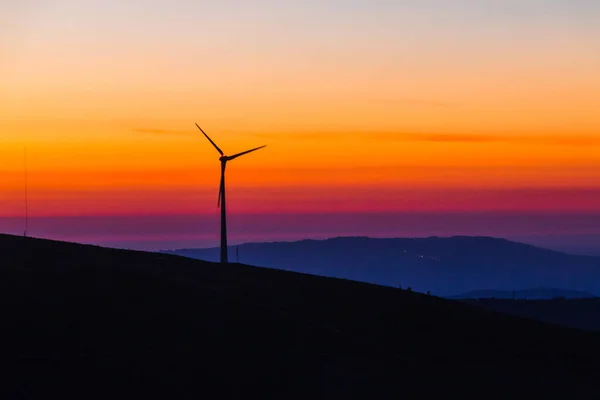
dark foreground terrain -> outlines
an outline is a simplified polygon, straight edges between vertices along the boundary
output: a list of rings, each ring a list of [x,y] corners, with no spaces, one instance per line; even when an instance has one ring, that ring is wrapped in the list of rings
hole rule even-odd
[[[477,306],[481,306],[490,310],[533,319],[574,328],[600,331],[600,298],[568,299],[562,298],[539,300],[520,300],[489,298],[481,299],[465,299],[464,302]]]
[[[0,398],[115,398],[138,399],[259,398],[263,399],[416,398],[560,398],[564,399],[595,398],[600,391],[600,334],[574,330],[490,312],[484,308],[392,288],[241,265],[226,266],[163,254],[134,252],[0,235],[0,310],[2,314],[1,359],[3,370]]]

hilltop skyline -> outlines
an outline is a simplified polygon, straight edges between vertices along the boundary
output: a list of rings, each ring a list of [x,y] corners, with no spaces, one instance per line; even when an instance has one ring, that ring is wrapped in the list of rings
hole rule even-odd
[[[216,156],[193,125],[195,121],[232,153],[244,150],[247,143],[268,143],[269,158],[249,158],[227,177],[232,240],[241,240],[259,220],[270,225],[257,228],[259,237],[316,237],[320,235],[420,236],[432,234],[484,234],[492,228],[487,223],[507,217],[515,226],[497,229],[497,236],[600,236],[600,167],[600,28],[596,22],[600,4],[592,1],[455,1],[333,1],[292,4],[270,1],[248,3],[229,1],[203,5],[189,1],[149,1],[142,4],[65,0],[1,6],[11,22],[0,28],[0,132],[0,232],[19,233],[23,206],[23,146],[29,149],[31,234],[60,238],[87,237],[86,241],[149,248],[188,243],[202,236],[208,246],[218,239],[217,180]],[[131,220],[152,228],[145,232],[131,232]],[[298,227],[284,229],[279,221],[291,221],[294,215]],[[398,227],[387,226],[382,215],[393,215]],[[346,227],[340,221],[342,213],[357,223]],[[309,231],[302,218],[316,221]],[[436,226],[426,222],[436,215],[440,218]],[[322,214],[323,218],[301,217]]]

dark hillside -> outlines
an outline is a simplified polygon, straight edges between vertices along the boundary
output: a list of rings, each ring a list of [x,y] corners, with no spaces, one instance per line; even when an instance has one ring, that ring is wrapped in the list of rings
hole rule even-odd
[[[414,398],[447,397],[455,392],[462,398],[588,398],[600,388],[600,336],[596,333],[568,329],[495,313],[463,303],[380,286],[235,264],[226,266],[171,255],[126,251],[1,235],[0,302],[3,324],[0,359],[5,371],[1,385],[3,398],[60,398],[60,394],[82,399],[103,398],[274,398]]]
[[[559,298],[543,300],[519,300],[490,298],[480,299],[468,299],[462,300],[466,303],[484,307],[490,310],[523,317],[531,318],[542,321],[575,328],[600,331],[600,298],[584,298],[580,299],[574,298],[569,299],[565,298]]]

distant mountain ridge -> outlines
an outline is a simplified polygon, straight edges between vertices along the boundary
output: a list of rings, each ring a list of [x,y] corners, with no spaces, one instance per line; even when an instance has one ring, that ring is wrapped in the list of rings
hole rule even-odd
[[[592,298],[597,297],[593,294],[588,292],[555,288],[533,288],[529,289],[512,291],[492,290],[478,290],[464,293],[452,296],[446,296],[446,298],[453,299],[526,299],[554,299],[558,298],[575,299],[579,299]]]
[[[483,288],[508,291],[544,287],[600,293],[600,257],[573,255],[498,238],[488,237],[455,236],[451,237],[401,238],[338,237],[324,240],[304,240],[292,242],[247,243],[239,245],[240,262],[272,268],[361,281],[396,287],[410,287],[414,290],[444,296],[450,296]],[[183,249],[163,251],[172,254],[211,261],[218,261],[218,248],[204,249]],[[231,246],[229,250],[230,260],[236,261],[236,246]]]

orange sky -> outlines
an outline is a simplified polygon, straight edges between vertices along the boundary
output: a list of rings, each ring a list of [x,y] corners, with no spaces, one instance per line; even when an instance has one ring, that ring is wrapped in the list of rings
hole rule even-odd
[[[310,0],[302,10],[264,1],[254,9],[229,1],[223,9],[181,2],[151,1],[144,10],[110,1],[100,8],[89,1],[66,1],[47,9],[14,8],[0,48],[0,216],[17,216],[23,213],[23,147],[28,146],[31,213],[35,216],[215,213],[219,175],[218,155],[193,125],[197,121],[228,154],[267,143],[267,148],[232,162],[228,168],[229,205],[232,213],[324,211],[511,211],[600,212],[600,30],[587,15],[592,12],[584,2],[557,2],[542,15],[533,3],[504,2],[508,10],[526,3],[514,19],[473,4],[453,7],[434,1],[408,7],[381,1],[345,9],[341,2],[331,1],[325,9]]]

